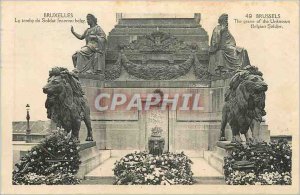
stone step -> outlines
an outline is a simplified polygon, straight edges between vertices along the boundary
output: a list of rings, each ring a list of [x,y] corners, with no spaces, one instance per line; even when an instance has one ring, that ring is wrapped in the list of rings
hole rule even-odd
[[[208,159],[213,152],[214,151],[204,151],[203,156],[203,157],[208,163]]]
[[[114,181],[114,178],[112,177],[108,177],[106,178],[91,179],[87,179],[81,180],[83,181],[79,184],[84,185],[112,185]]]
[[[215,153],[218,153],[216,154],[224,157],[229,155],[229,151],[223,148],[216,146],[215,147]]]
[[[95,144],[90,144],[94,142],[89,142],[91,143],[84,143],[80,144],[80,150],[79,152],[81,163],[79,167],[79,170],[76,176],[81,179],[83,179],[85,175],[89,172],[94,169],[101,164],[106,160],[110,158],[111,152],[110,150],[98,150]]]
[[[111,157],[103,162],[102,164],[98,166],[94,169],[89,172],[89,173],[85,175],[84,179],[87,180],[100,180],[105,179],[105,180],[109,179],[113,179],[114,178],[114,174],[112,168],[113,170],[114,164],[115,162],[121,158],[118,157]]]
[[[219,155],[215,153],[212,153],[210,157],[209,156],[208,164],[212,166],[214,168],[220,173],[223,174],[224,158],[224,157]]]
[[[224,176],[211,166],[210,166],[204,158],[189,158],[193,161],[192,168],[196,182],[195,184],[225,184],[224,180]],[[91,184],[112,185],[114,181],[114,175],[112,170],[115,162],[121,158],[116,157],[112,157],[103,162],[101,165],[97,167],[89,173],[85,175],[84,179],[81,184]]]
[[[214,151],[206,151],[204,155],[205,158],[204,158],[208,163],[211,166],[215,169],[221,174],[223,175],[224,156],[224,153],[226,157],[227,155],[225,150],[225,152],[220,148],[216,147],[216,150]]]
[[[139,152],[141,151],[139,150],[111,150],[111,157],[114,158],[120,158],[130,153]],[[201,149],[202,150],[184,150],[184,154],[190,157],[191,158],[203,158],[203,155],[205,150]],[[173,152],[177,153],[181,153],[183,151],[181,150],[176,150]]]
[[[195,181],[194,185],[225,185],[225,182],[224,177],[194,177]],[[91,178],[82,180],[81,185],[111,185],[114,183],[115,179],[114,177],[104,177],[100,178]]]
[[[225,185],[225,181],[224,177],[217,177],[203,178],[205,177],[201,178],[195,177],[195,184],[193,185]]]
[[[217,146],[215,148],[214,146],[214,151],[205,151],[204,158],[205,156],[205,159],[208,163],[210,165],[223,175],[224,169],[223,171],[224,161],[224,157],[228,156],[232,151],[232,150],[231,146],[226,146],[231,142],[227,141],[222,141],[224,142],[217,142]]]
[[[116,161],[119,157],[119,159],[124,156],[130,153],[139,152],[141,151],[139,150],[111,150],[111,156],[112,158],[116,158]]]

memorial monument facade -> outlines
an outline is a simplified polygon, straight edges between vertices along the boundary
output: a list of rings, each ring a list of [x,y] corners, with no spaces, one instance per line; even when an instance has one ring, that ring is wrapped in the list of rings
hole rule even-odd
[[[196,13],[193,18],[145,18],[141,17],[135,18],[127,18],[121,14],[117,14],[118,22],[108,35],[105,56],[105,71],[92,74],[79,70],[79,78],[89,102],[94,138],[99,149],[109,149],[118,151],[133,150],[148,150],[148,139],[151,135],[151,129],[157,127],[163,129],[161,134],[165,141],[164,151],[176,152],[183,151],[192,156],[202,157],[204,151],[213,149],[219,139],[225,91],[229,88],[230,79],[236,71],[232,70],[221,72],[210,71],[212,66],[218,67],[217,63],[212,65],[211,58],[219,58],[211,51],[215,45],[209,45],[209,35],[201,25],[201,13]],[[269,140],[269,132],[266,124],[257,125],[261,139]],[[231,140],[231,129],[227,126],[226,135],[227,139]],[[244,60],[244,65],[236,66],[236,70],[249,62]],[[216,32],[213,31],[212,42],[214,42]],[[222,47],[223,56],[219,56],[220,59],[226,56]],[[231,35],[231,40],[235,40],[227,29],[226,33]]]
[[[106,193],[102,185],[133,185],[131,189],[148,190],[143,185],[181,185],[211,185],[215,190],[228,188],[224,185],[289,185],[294,188],[293,159],[292,148],[296,143],[292,140],[296,110],[292,105],[297,103],[292,95],[288,97],[289,105],[281,105],[278,90],[282,93],[282,86],[291,86],[298,75],[292,73],[296,55],[294,45],[281,39],[274,45],[271,39],[265,40],[266,32],[278,37],[292,37],[296,33],[293,23],[296,15],[282,4],[270,7],[276,14],[260,13],[270,5],[257,3],[253,4],[245,3],[198,3],[182,4],[182,8],[194,7],[203,13],[170,13],[180,4],[159,4],[94,2],[90,4],[84,2],[75,4],[81,9],[73,9],[73,5],[55,4],[49,13],[31,12],[37,4],[12,5],[13,13],[4,18],[6,43],[12,43],[13,48],[6,53],[15,54],[4,60],[9,68],[5,72],[13,73],[16,77],[7,79],[13,86],[8,87],[8,100],[15,100],[5,116],[6,121],[23,119],[27,121],[12,121],[12,165],[8,160],[4,174],[11,177],[4,181],[8,192],[18,191],[18,185],[39,185],[60,185],[92,185],[90,190],[83,189],[83,193]],[[44,50],[35,49],[32,45],[39,45],[43,41]],[[290,50],[289,55],[280,55],[280,49]],[[272,137],[266,123],[266,115],[272,130]],[[115,13],[116,8],[129,13]],[[290,131],[292,135],[273,135],[278,133],[285,134]],[[265,72],[272,66],[272,75]],[[120,189],[110,186],[107,191]],[[221,10],[228,10],[229,14],[222,14]],[[134,13],[140,7],[144,12]],[[260,31],[254,38],[253,31]],[[11,140],[4,139],[8,146]],[[227,9],[229,5],[238,9]],[[282,64],[290,64],[286,69]],[[287,80],[281,75],[289,75]],[[30,9],[30,13],[21,11]],[[239,12],[244,8],[244,13]]]

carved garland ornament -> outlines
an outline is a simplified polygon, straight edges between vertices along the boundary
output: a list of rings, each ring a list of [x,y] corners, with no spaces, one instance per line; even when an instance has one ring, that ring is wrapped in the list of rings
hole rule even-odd
[[[105,76],[107,80],[113,80],[118,78],[121,74],[123,68],[131,75],[141,79],[150,80],[166,80],[175,79],[186,74],[190,71],[191,67],[194,66],[194,72],[196,76],[200,79],[206,79],[207,67],[200,63],[196,55],[197,48],[197,44],[188,44],[184,42],[179,40],[175,37],[168,33],[163,32],[159,31],[156,31],[148,35],[143,36],[134,41],[128,45],[120,46],[121,50],[117,62],[106,69]],[[154,54],[161,55],[161,54],[166,55],[170,54],[171,55],[182,54],[189,55],[188,59],[183,62],[176,64],[167,64],[162,61],[157,61],[152,64],[150,63],[146,64],[144,63],[140,64],[131,59],[130,54],[136,54],[136,53],[142,55]],[[129,54],[128,58],[126,54]]]
[[[178,64],[167,66],[163,64],[159,65],[146,64],[139,64],[132,62],[128,59],[124,53],[120,53],[120,54],[116,63],[112,65],[109,69],[106,69],[105,76],[107,80],[114,80],[120,77],[123,68],[131,75],[141,79],[150,80],[166,80],[175,79],[181,76],[183,76],[189,72],[192,66],[194,67],[194,71],[195,75],[197,75],[199,79],[204,79],[208,78],[208,74],[206,74],[207,70],[205,66],[199,62],[198,58],[195,54],[191,54],[185,62]]]

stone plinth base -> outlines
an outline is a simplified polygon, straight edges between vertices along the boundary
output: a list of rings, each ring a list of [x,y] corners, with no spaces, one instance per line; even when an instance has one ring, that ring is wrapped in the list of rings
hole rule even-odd
[[[96,147],[96,143],[95,141],[93,142],[81,142],[79,152],[81,163],[79,167],[79,170],[77,174],[77,177],[83,179],[85,175],[96,167],[111,157],[111,151],[109,150],[100,150]],[[15,164],[19,161],[21,157],[28,153],[29,150],[33,147],[37,145],[37,143],[27,143],[24,141],[20,142],[14,142],[13,147],[13,169]]]
[[[46,134],[28,134],[30,135],[25,135],[24,140],[25,141],[28,143],[38,143],[42,140],[47,136],[49,135]]]
[[[223,174],[224,158],[225,157],[229,155],[234,147],[234,145],[229,142],[231,141],[218,141],[215,147],[215,150],[213,151],[205,151],[204,154],[204,159],[206,159],[209,165],[210,165],[218,171]]]
[[[20,161],[20,158],[27,154],[29,150],[33,149],[31,148],[37,145],[37,143],[27,143],[24,141],[13,141],[13,166],[12,164],[13,169],[15,168],[15,164]]]
[[[28,143],[37,143],[41,141],[41,140],[47,136],[47,134],[31,133],[33,134],[26,135],[26,133],[13,133],[13,141],[26,141]]]
[[[85,79],[100,80],[104,80],[104,74],[84,74],[80,73],[79,76],[81,79]]]
[[[83,142],[81,143],[80,144],[80,150],[79,152],[81,163],[79,167],[79,172],[78,170],[77,176],[78,178],[83,179],[85,175],[110,157],[110,150],[98,150],[96,146],[96,142]]]

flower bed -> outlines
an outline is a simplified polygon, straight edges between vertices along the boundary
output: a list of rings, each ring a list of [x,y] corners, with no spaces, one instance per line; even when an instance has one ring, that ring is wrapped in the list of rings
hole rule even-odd
[[[224,171],[226,183],[230,185],[291,185],[292,181],[291,176],[291,164],[292,152],[291,148],[285,140],[281,140],[277,142],[265,143],[251,144],[246,146],[240,145],[235,146],[230,156],[225,157]],[[239,169],[234,165],[242,161],[247,161],[253,163],[254,167],[247,169]]]
[[[71,138],[67,138],[63,131],[59,131],[50,135],[43,140],[38,145],[34,147],[24,156],[20,160],[16,165],[16,168],[13,172],[13,184],[16,185],[42,185],[40,184],[55,185],[77,184],[81,181],[74,176],[78,172],[80,161],[80,159],[78,151],[79,147],[77,143]]]
[[[184,153],[177,154],[171,153],[164,153],[160,156],[156,156],[145,152],[137,152],[128,154],[115,163],[115,166],[113,170],[116,177],[114,185],[175,185],[177,184],[190,185],[194,183],[193,174],[191,170],[191,166],[192,162]]]

